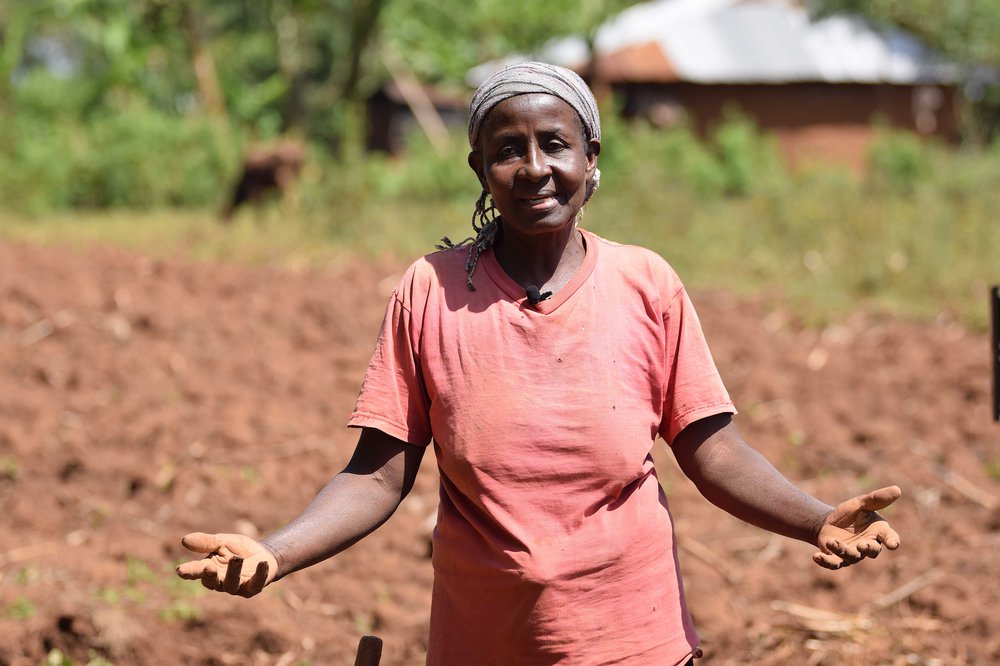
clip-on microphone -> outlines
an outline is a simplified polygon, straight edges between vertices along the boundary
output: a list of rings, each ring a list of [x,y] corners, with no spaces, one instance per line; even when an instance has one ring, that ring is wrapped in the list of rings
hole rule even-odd
[[[536,285],[528,285],[525,290],[526,296],[530,304],[535,305],[547,299],[552,296],[552,292],[549,291],[542,293]]]

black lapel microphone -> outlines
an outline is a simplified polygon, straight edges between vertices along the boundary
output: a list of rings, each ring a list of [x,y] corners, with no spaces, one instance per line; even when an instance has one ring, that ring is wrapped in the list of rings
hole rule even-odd
[[[534,285],[528,285],[525,290],[526,296],[530,304],[535,305],[551,297],[553,292],[549,291],[541,293],[538,287]]]

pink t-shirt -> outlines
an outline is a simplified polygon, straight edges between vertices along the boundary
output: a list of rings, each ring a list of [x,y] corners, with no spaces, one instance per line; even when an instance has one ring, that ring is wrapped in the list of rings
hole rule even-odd
[[[491,250],[481,255],[473,292],[466,287],[466,249],[433,253],[413,263],[390,298],[386,317],[349,426],[373,427],[416,446],[433,442],[440,472],[440,506],[433,541],[434,582],[427,664],[433,665],[500,664],[677,664],[693,652],[698,640],[686,607],[666,498],[657,480],[650,451],[658,433],[669,443],[687,425],[706,416],[735,410],[713,362],[695,312],[678,277],[663,259],[646,249],[612,243],[585,231],[585,261],[568,284],[547,300],[531,306],[522,288],[501,269]]]

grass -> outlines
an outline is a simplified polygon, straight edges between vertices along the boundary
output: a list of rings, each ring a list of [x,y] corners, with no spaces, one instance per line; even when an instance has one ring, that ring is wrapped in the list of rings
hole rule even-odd
[[[37,609],[31,601],[24,597],[18,597],[3,610],[2,617],[12,620],[26,620],[30,618],[35,614]]]
[[[202,608],[194,601],[204,595],[205,591],[201,586],[192,585],[176,576],[174,570],[175,565],[163,565],[158,572],[140,558],[128,557],[125,563],[125,576],[124,585],[120,587],[101,587],[94,591],[94,599],[107,607],[116,607],[132,605],[148,605],[155,599],[162,599],[164,592],[169,600],[160,604],[156,616],[163,622],[181,622],[196,623],[202,620]]]
[[[0,480],[7,479],[5,480],[13,481],[17,480],[19,473],[19,467],[16,459],[10,456],[0,456]]]

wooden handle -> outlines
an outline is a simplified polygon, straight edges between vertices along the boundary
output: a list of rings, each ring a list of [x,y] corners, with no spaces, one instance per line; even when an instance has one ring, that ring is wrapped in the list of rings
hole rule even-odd
[[[993,370],[993,419],[1000,423],[1000,285],[992,287],[990,296],[991,310],[991,321],[992,337],[991,355]]]
[[[376,636],[366,635],[360,639],[356,658],[355,662],[355,666],[378,666],[380,662],[383,644],[382,640]]]

